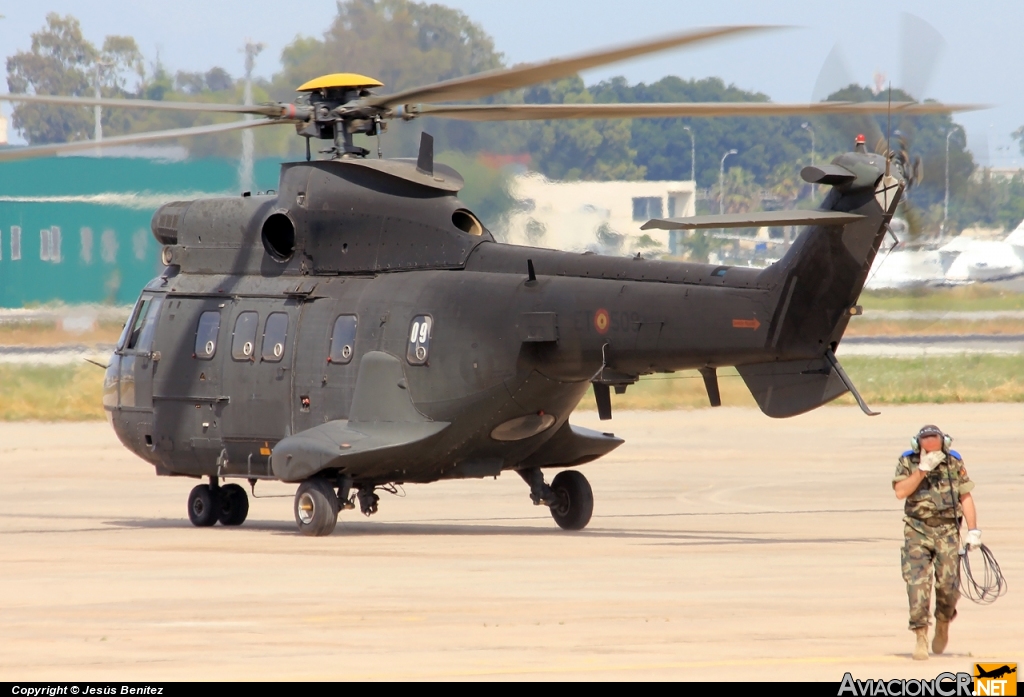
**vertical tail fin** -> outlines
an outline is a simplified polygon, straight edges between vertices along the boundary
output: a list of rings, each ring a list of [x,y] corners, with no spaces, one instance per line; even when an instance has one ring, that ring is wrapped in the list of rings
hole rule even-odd
[[[841,225],[821,225],[805,228],[784,258],[762,272],[759,282],[774,288],[775,307],[769,329],[766,350],[775,357],[773,361],[736,367],[764,413],[774,417],[792,416],[820,406],[848,391],[850,382],[833,355],[841,339],[905,186],[898,165],[888,176],[885,157],[867,153],[850,153],[837,157],[831,165],[805,168],[801,175],[808,181],[834,186],[820,208],[824,210],[859,214],[863,218]]]
[[[860,214],[864,218],[842,225],[813,226],[805,229],[783,258],[763,272],[760,280],[774,287],[777,300],[769,335],[770,348],[795,357],[821,356],[830,344],[837,343],[846,327],[850,311],[862,291],[875,256],[885,237],[886,229],[903,192],[902,181],[893,176],[886,178],[884,157],[866,153],[849,153],[838,157],[831,166],[807,168],[801,173],[805,179],[834,186],[821,206],[823,210]]]

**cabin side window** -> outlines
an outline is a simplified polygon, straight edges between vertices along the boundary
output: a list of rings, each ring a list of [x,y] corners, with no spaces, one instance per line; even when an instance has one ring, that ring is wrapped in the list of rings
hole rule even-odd
[[[346,364],[350,363],[354,354],[354,345],[356,337],[357,319],[356,315],[341,315],[335,321],[330,341],[328,361],[333,364]]]
[[[220,313],[216,311],[205,311],[200,317],[197,328],[194,355],[196,359],[207,360],[212,359],[216,352],[220,321]]]
[[[255,340],[258,328],[258,313],[251,311],[247,311],[239,314],[236,321],[232,338],[231,354],[234,360],[245,361],[250,361],[254,359]]]
[[[410,365],[425,365],[429,358],[429,347],[432,330],[432,318],[428,315],[415,316],[412,322],[409,337],[407,352],[407,360]]]
[[[262,360],[269,362],[278,362],[282,360],[285,350],[288,325],[288,317],[286,313],[276,312],[269,315],[266,321],[262,344]]]

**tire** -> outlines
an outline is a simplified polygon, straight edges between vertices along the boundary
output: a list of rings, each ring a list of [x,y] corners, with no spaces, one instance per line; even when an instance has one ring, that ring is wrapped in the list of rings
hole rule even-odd
[[[248,498],[244,488],[237,484],[228,484],[220,488],[220,503],[218,520],[224,526],[240,526],[246,519],[249,508]]]
[[[213,525],[217,522],[220,510],[217,492],[213,491],[206,483],[193,488],[188,498],[188,516],[193,525],[199,527],[208,527]]]
[[[557,524],[562,528],[568,530],[582,530],[590,521],[593,511],[594,501],[592,488],[583,474],[574,470],[565,470],[556,475],[550,487],[558,499],[558,503],[550,507],[552,516]]]
[[[329,535],[334,531],[339,511],[339,502],[335,491],[332,486],[322,479],[311,479],[305,481],[298,487],[294,502],[295,519],[300,532],[304,535],[311,536],[324,536]]]

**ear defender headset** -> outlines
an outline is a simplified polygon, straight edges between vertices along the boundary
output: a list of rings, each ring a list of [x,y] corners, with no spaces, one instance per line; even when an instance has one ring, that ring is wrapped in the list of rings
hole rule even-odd
[[[919,432],[910,439],[912,453],[919,454],[921,451],[920,438],[930,435],[941,435],[943,439],[942,451],[948,454],[950,450],[953,439],[950,435],[942,432],[938,427],[929,425],[921,428]]]

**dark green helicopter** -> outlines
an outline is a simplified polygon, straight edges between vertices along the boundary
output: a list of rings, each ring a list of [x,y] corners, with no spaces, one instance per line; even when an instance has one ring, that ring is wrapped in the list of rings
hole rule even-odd
[[[850,391],[870,414],[834,355],[904,188],[907,175],[892,157],[856,151],[803,171],[804,180],[832,187],[819,210],[650,220],[642,229],[690,229],[776,225],[806,225],[783,259],[764,270],[560,252],[499,243],[456,195],[464,182],[455,170],[433,161],[432,139],[424,133],[416,160],[374,159],[353,141],[353,134],[380,135],[389,121],[427,116],[475,120],[648,117],[830,113],[937,113],[966,108],[939,104],[833,102],[797,105],[761,103],[450,105],[437,103],[475,99],[650,52],[706,41],[759,27],[727,27],[692,32],[566,59],[473,75],[388,95],[373,95],[380,82],[355,74],[326,75],[302,86],[299,103],[239,106],[3,94],[10,101],[227,112],[263,116],[254,120],[104,139],[104,146],[290,123],[307,139],[307,161],[283,164],[276,193],[167,203],[152,218],[152,232],[162,246],[163,273],[144,287],[104,376],[104,407],[120,440],[164,476],[208,477],[188,497],[188,516],[196,526],[240,525],[249,511],[245,489],[224,479],[275,480],[298,483],[293,509],[299,530],[306,535],[330,535],[341,508],[377,512],[378,491],[404,483],[493,476],[513,469],[527,482],[534,505],[547,505],[559,527],[574,530],[585,528],[593,513],[593,490],[576,468],[623,444],[615,435],[572,426],[568,417],[592,385],[601,419],[611,419],[611,388],[620,393],[645,374],[699,369],[712,406],[720,405],[716,368],[735,365],[763,412],[775,418],[801,414]],[[96,148],[92,141],[5,150],[0,160]],[[310,138],[333,141],[325,159],[309,159]],[[548,485],[543,469],[562,468]]]

